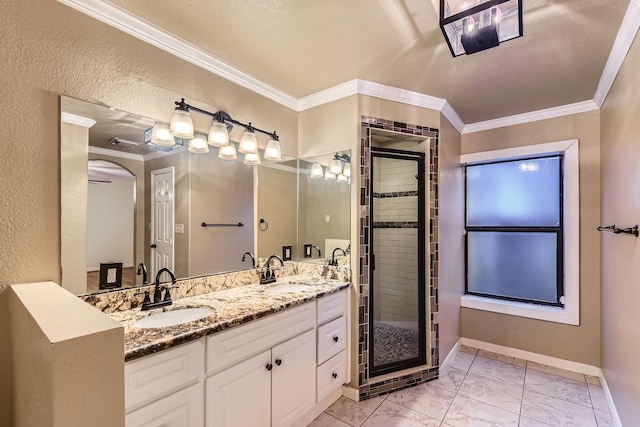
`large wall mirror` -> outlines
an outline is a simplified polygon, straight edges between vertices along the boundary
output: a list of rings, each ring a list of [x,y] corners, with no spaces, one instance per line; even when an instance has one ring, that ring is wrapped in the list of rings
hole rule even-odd
[[[148,271],[148,282],[152,283],[158,268],[169,265],[179,279],[252,268],[249,256],[242,260],[245,251],[264,259],[274,254],[300,261],[329,262],[334,246],[349,251],[349,181],[310,179],[308,170],[316,162],[328,167],[335,153],[312,159],[298,160],[284,153],[280,162],[263,162],[258,166],[243,164],[241,156],[235,161],[218,159],[218,149],[212,147],[208,154],[189,153],[184,140],[169,148],[150,144],[150,131],[156,121],[138,115],[63,96],[61,102],[61,240],[62,286],[78,295],[143,285],[143,275],[135,274],[142,262]],[[305,256],[304,244],[312,244],[320,248],[323,260],[318,260],[318,252]],[[195,129],[206,133],[205,124],[200,125],[194,120]],[[236,142],[242,133],[229,135]],[[335,254],[344,263],[341,250]]]

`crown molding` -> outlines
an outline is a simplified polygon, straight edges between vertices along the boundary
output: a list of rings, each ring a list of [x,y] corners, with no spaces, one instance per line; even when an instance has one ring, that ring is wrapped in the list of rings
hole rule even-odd
[[[61,122],[67,123],[84,127],[89,128],[96,124],[96,121],[92,119],[80,116],[65,112],[61,112]]]
[[[593,99],[599,108],[602,106],[612,86],[640,26],[640,1],[636,0],[631,0],[624,17],[598,85]]]
[[[112,4],[102,0],[58,0],[59,2],[120,30],[135,37],[217,75],[291,109],[297,110],[299,99],[289,94],[263,82],[207,52]]]
[[[89,146],[87,151],[92,154],[103,155],[113,157],[139,161],[144,161],[144,157],[141,155],[124,152],[121,151],[111,150],[99,147]]]
[[[343,83],[320,91],[299,99],[297,109],[299,112],[347,97],[358,93],[358,80],[354,79]]]
[[[465,124],[451,105],[446,101],[441,111],[441,112],[449,121],[459,133],[462,133],[465,126]]]
[[[540,110],[504,117],[465,125],[461,133],[465,134],[521,124],[560,117],[568,115],[598,110],[599,106],[592,100],[591,100]]]
[[[144,161],[167,157],[173,155],[181,153],[187,150],[186,146],[182,146],[171,151],[155,151],[142,156]]]

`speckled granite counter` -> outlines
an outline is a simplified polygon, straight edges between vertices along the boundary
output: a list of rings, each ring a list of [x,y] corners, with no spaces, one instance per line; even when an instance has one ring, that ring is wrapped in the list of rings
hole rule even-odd
[[[125,326],[125,361],[129,361],[190,341],[246,323],[251,321],[347,288],[350,283],[338,280],[315,278],[301,275],[286,277],[273,284],[265,285],[247,285],[176,300],[168,309],[172,310],[188,308],[208,308],[213,310],[213,314],[203,319],[171,327],[144,329],[131,326],[138,320],[160,312],[162,310],[142,311],[137,309],[114,312],[108,315]],[[284,283],[305,284],[308,288],[293,292],[282,293],[275,291],[275,287]]]

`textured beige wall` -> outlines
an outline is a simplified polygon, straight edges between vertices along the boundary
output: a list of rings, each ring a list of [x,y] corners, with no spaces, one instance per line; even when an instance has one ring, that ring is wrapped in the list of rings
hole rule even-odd
[[[13,285],[10,291],[10,305],[12,313],[13,391],[14,401],[12,425],[29,427],[34,426],[124,426],[124,377],[112,374],[124,371],[124,360],[121,349],[124,345],[124,332],[122,326],[52,282]]]
[[[256,228],[257,240],[257,256],[267,258],[273,254],[282,256],[282,245],[292,245],[292,258],[295,259],[297,243],[297,176],[295,169],[283,170],[262,166],[257,169],[258,190],[257,203],[258,218],[264,218],[270,226],[264,231]]]
[[[580,326],[575,326],[464,308],[461,313],[461,336],[547,355],[600,367],[600,234],[595,230],[600,223],[600,111],[574,115],[469,134],[462,134],[462,154],[579,138],[580,211]]]
[[[464,293],[464,237],[462,232],[464,227],[464,191],[463,170],[459,163],[461,139],[460,133],[454,128],[446,118],[441,116],[440,126],[439,164],[440,168],[439,197],[440,208],[439,213],[439,313],[439,346],[440,363],[442,363],[456,344],[460,336],[460,298]]]
[[[640,323],[638,272],[640,268],[640,240],[631,236],[602,233],[602,369],[623,425],[635,425],[640,418],[640,364],[637,356],[640,352],[640,337],[638,330]],[[640,117],[640,40],[636,37],[601,111],[602,222],[605,226],[615,223],[618,227],[627,227],[640,223]]]
[[[0,35],[4,60],[0,62],[4,102],[0,106],[5,143],[0,144],[0,153],[3,163],[0,174],[3,184],[1,192],[0,225],[3,231],[3,240],[0,252],[0,284],[48,280],[60,281],[60,237],[59,150],[59,95],[63,94],[93,102],[111,105],[149,117],[167,120],[171,117],[175,101],[184,96],[190,103],[214,111],[221,108],[240,121],[253,123],[262,128],[275,129],[281,137],[282,152],[297,155],[297,113],[151,46],[54,1],[11,0],[0,2],[0,14],[3,18]],[[0,425],[10,425],[10,378],[6,368],[10,362],[7,305],[7,296],[0,290]],[[13,117],[29,117],[28,125],[23,121]]]
[[[61,193],[61,269],[63,273],[62,282],[64,287],[76,295],[86,293],[87,285],[87,253],[88,249],[87,234],[88,186],[88,174],[87,165],[89,128],[67,123],[61,123],[61,161],[66,167],[61,171],[60,182],[65,191]]]

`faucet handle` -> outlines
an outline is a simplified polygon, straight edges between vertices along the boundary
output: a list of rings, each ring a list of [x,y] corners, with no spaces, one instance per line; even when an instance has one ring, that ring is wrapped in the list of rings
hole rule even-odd
[[[171,298],[170,289],[176,289],[179,287],[177,286],[167,286],[163,288],[165,292],[163,301],[171,301]]]
[[[145,290],[147,291],[134,293],[134,296],[143,295],[144,295],[144,297],[142,303],[142,309],[145,310],[146,310],[148,306],[151,302],[150,298],[150,294],[148,290]]]

